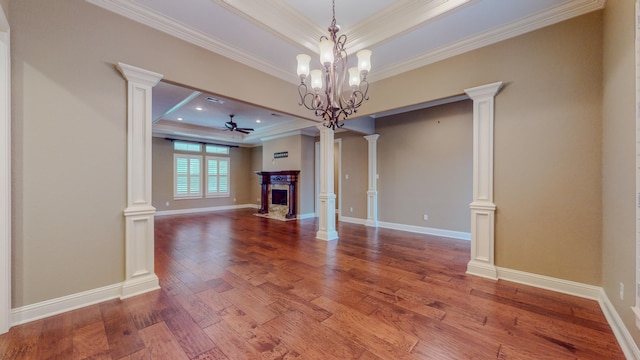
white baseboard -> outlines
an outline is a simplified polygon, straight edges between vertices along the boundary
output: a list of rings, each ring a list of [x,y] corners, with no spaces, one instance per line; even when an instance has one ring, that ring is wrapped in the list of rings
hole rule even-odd
[[[111,285],[66,296],[16,308],[11,310],[11,325],[13,326],[22,324],[62,313],[120,297],[122,289],[122,283]]]
[[[598,301],[602,311],[616,338],[626,358],[640,360],[640,350],[602,287],[595,286],[561,279],[509,269],[497,267],[498,277],[500,279],[514,282],[548,290]]]
[[[297,215],[297,219],[308,219],[316,217],[316,214],[314,213],[309,213],[305,214],[299,214]]]
[[[627,359],[640,359],[640,351],[631,334],[625,325],[603,289],[600,289],[601,293],[600,297],[598,301],[606,319],[611,327],[613,332]]]
[[[471,234],[467,232],[463,232],[450,230],[433,228],[402,224],[386,222],[378,222],[379,227],[397,230],[410,232],[430,235],[446,237],[464,240],[471,240]]]
[[[601,296],[602,287],[550,277],[506,268],[496,267],[499,279],[510,281],[539,288],[576,296],[593,300],[599,300]]]
[[[397,223],[383,222],[378,221],[378,227],[404,231],[429,235],[440,236],[470,241],[471,237],[471,234],[467,232],[454,231],[450,230],[433,228],[402,224]],[[343,216],[339,216],[339,221],[363,225],[367,225],[367,220],[365,219],[356,218]]]
[[[158,276],[154,274],[148,274],[150,275],[136,277],[132,279],[123,281],[122,286],[121,299],[124,299],[155,290],[160,289]]]
[[[212,207],[200,208],[192,208],[186,209],[172,210],[156,211],[154,216],[162,216],[175,215],[188,214],[209,212],[225,210],[229,210],[247,208],[254,208],[258,210],[259,206],[255,204],[243,204],[239,205],[229,205]]]
[[[339,216],[339,218],[338,220],[343,222],[352,223],[356,224],[365,225],[366,220],[364,219],[349,217],[343,216]]]

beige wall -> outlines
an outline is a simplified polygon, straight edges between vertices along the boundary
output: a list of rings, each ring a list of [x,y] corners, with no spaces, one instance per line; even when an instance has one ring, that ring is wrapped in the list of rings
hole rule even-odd
[[[251,158],[252,160],[251,169],[253,176],[251,183],[251,197],[250,199],[253,204],[260,205],[261,187],[259,183],[259,179],[255,172],[262,171],[263,155],[263,150],[262,146],[258,146],[251,148],[252,153]]]
[[[7,19],[9,18],[9,12],[8,14],[9,8],[9,1],[7,0],[0,0],[0,6],[2,11]]]
[[[470,214],[469,205],[472,201],[472,159],[473,155],[472,144],[473,136],[472,101],[463,101],[407,113],[376,119],[376,131],[380,136],[378,140],[379,206],[379,221],[465,232],[470,232]],[[428,221],[423,220],[424,214],[428,215]]]
[[[153,205],[159,211],[203,208],[232,205],[255,204],[255,200],[252,196],[252,185],[257,184],[257,177],[253,171],[252,149],[243,147],[231,148],[229,156],[230,162],[230,196],[218,198],[184,199],[174,200],[173,188],[174,184],[173,169],[174,154],[173,142],[162,138],[153,138],[152,151],[152,199]],[[203,160],[207,154],[202,152]],[[224,155],[213,155],[225,157]]]
[[[278,138],[263,142],[263,154],[262,167],[264,171],[275,171],[296,170],[300,170],[301,164],[302,145],[301,136],[303,135],[292,135]],[[284,152],[288,152],[288,157],[275,159],[273,153]]]
[[[301,155],[299,193],[300,202],[298,212],[302,215],[308,215],[315,212],[315,197],[314,193],[315,183],[315,140],[313,137],[302,135],[301,138]]]
[[[336,139],[341,139],[342,147],[342,157],[341,161],[342,171],[342,185],[341,202],[342,204],[341,215],[347,217],[362,219],[367,219],[368,163],[368,145],[367,140],[363,138],[363,135],[348,131],[334,134]],[[338,187],[337,180],[334,186]]]
[[[636,130],[635,119],[635,90],[634,1],[609,0],[604,13],[604,72],[603,115],[603,264],[603,288],[636,341],[640,343],[640,333],[637,329],[631,307],[635,305],[636,255],[635,195],[636,190],[635,173]],[[624,301],[619,298],[619,285],[621,281],[625,286]]]
[[[99,13],[80,15],[87,6],[82,2],[47,2],[11,1],[12,75],[12,110],[13,240],[12,247],[13,307],[20,306],[120,282],[124,278],[123,211],[126,205],[126,129],[125,84],[109,61],[112,55],[108,46],[82,32],[88,29]]]

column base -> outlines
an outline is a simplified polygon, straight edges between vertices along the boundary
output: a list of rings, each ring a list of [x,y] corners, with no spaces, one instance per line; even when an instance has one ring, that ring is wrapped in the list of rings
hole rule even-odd
[[[124,281],[122,285],[121,299],[125,299],[134,296],[138,295],[155,290],[160,289],[158,277],[154,274],[148,274],[148,275],[137,277],[130,279]]]
[[[470,260],[468,264],[466,273],[472,275],[490,279],[494,280],[498,280],[497,269],[495,265],[484,262],[482,262],[475,260]]]
[[[365,226],[371,227],[375,227],[376,228],[379,226],[378,221],[373,219],[367,219],[365,222]]]
[[[338,239],[338,235],[337,231],[333,230],[334,231],[325,231],[319,230],[316,235],[316,239],[326,241],[331,241],[336,240]]]

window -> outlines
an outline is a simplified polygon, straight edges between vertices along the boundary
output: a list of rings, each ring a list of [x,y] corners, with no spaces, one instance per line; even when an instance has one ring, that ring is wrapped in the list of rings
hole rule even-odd
[[[225,146],[207,144],[204,150],[208,153],[223,154],[228,155],[229,153],[229,147]]]
[[[230,195],[229,182],[229,159],[227,158],[207,156],[206,159],[207,174],[206,183],[206,197],[224,197]]]
[[[202,155],[194,155],[174,154],[174,198],[202,198],[202,178],[201,174],[202,164]]]
[[[174,150],[182,151],[197,152],[201,152],[202,150],[202,145],[198,143],[194,143],[181,141],[174,141],[173,144],[174,146]]]

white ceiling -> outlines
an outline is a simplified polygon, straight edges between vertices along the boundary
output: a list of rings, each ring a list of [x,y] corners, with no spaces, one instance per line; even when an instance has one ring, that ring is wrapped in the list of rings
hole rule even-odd
[[[371,72],[368,79],[373,82],[592,11],[604,8],[604,0],[335,0],[336,21],[348,38],[347,47],[349,54],[366,47],[373,51]],[[317,59],[317,43],[321,35],[326,35],[332,16],[331,0],[184,0],[178,1],[156,0],[85,0],[94,4],[192,43],[297,85],[295,55],[306,53]],[[167,83],[160,83],[153,91],[154,134],[177,137],[194,136],[200,140],[252,144],[280,133],[301,130],[313,126],[314,122],[295,118],[210,94],[202,94]],[[222,130],[231,113],[240,127],[254,128],[255,132],[247,136]],[[225,103],[206,101],[207,96],[221,99]],[[203,111],[193,110],[202,105]]]

